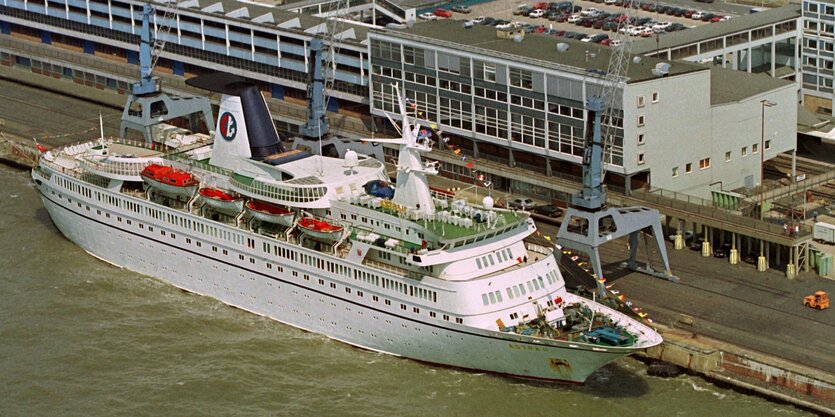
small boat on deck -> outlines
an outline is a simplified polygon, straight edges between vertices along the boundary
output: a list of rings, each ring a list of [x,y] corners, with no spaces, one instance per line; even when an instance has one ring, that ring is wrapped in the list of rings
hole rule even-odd
[[[327,242],[336,242],[341,238],[343,227],[325,221],[307,217],[299,219],[298,223],[299,227],[304,231],[304,233],[319,240]]]
[[[194,174],[165,165],[157,164],[150,164],[143,169],[140,175],[148,185],[167,195],[189,197],[193,196],[198,186],[198,181]]]
[[[200,195],[200,200],[210,207],[218,211],[230,213],[239,213],[243,210],[244,198],[245,197],[216,188],[210,187],[203,187],[198,190],[198,194]]]
[[[273,223],[288,227],[293,225],[295,218],[295,212],[286,208],[265,202],[256,200],[249,200],[246,204],[246,209],[252,217],[263,222]]]

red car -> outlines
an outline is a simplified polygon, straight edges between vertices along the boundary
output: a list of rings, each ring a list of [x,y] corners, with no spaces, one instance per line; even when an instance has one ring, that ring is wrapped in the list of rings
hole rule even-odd
[[[715,16],[710,19],[710,22],[717,22],[722,21],[723,17],[724,16]]]
[[[546,28],[543,24],[542,26],[537,27],[534,29],[534,33],[541,33],[545,32]]]
[[[438,8],[432,13],[436,16],[446,18],[451,18],[453,13],[449,11],[441,8]]]

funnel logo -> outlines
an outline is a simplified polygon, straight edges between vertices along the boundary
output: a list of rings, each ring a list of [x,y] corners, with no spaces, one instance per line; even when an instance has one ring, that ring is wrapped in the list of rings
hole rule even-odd
[[[228,112],[224,112],[220,117],[219,124],[219,130],[221,135],[224,139],[228,141],[232,141],[235,137],[237,132],[237,124],[236,120],[232,114]]]

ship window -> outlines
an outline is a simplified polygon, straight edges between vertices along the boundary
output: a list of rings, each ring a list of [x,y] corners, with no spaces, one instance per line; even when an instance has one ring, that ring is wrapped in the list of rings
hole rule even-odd
[[[522,295],[525,295],[526,293],[525,288],[523,284],[518,284],[518,287]]]
[[[239,260],[244,260],[244,255],[240,254],[239,255]],[[191,243],[191,239],[189,238],[187,238],[187,243]]]
[[[279,266],[278,265],[277,269],[279,272],[283,272],[283,267]]]
[[[322,279],[318,279],[318,283],[321,285],[324,285],[324,280]]]
[[[223,255],[228,255],[228,251],[225,249],[222,250]],[[173,235],[172,236],[173,238]]]
[[[161,230],[160,232],[162,236],[166,236],[166,232],[165,230]]]
[[[271,263],[266,263],[267,270],[268,269],[272,269],[272,267]]]
[[[133,224],[131,223],[133,222],[129,219],[125,221],[127,222],[126,223],[129,225]]]
[[[513,286],[512,288],[515,296],[520,296],[520,292],[518,287],[517,286]]]
[[[533,285],[535,290],[539,290],[540,288],[539,284],[536,279],[532,280]]]
[[[496,299],[495,294],[494,292],[490,292],[489,295],[490,304],[492,304],[496,303]]]
[[[448,315],[444,314],[443,317],[443,318],[445,321],[449,321],[450,317]]]
[[[436,318],[436,314],[435,312],[431,312],[429,313],[430,317],[435,318]]]
[[[351,288],[346,287],[345,290],[346,293],[350,294],[351,292]]]
[[[492,254],[491,254],[487,256],[491,266],[493,266],[495,264],[494,261]]]
[[[117,216],[117,220],[118,222],[122,222],[122,218],[119,216]]]
[[[511,320],[514,320],[518,318],[518,313],[514,312],[515,313],[511,313],[509,316]]]
[[[362,297],[364,296],[364,293],[361,291],[357,291],[357,296]]]
[[[391,301],[387,299],[385,299],[385,305],[391,305]]]
[[[212,246],[212,250],[213,252],[217,252],[218,250],[219,249],[215,246]]]
[[[545,285],[542,277],[537,277],[537,279],[541,288],[545,288]]]
[[[513,293],[511,289],[512,288],[506,288],[507,295],[509,299],[510,299],[514,298]]]
[[[480,258],[476,258],[476,262],[477,266],[478,269],[482,269],[482,265],[481,260]]]
[[[372,295],[372,300],[376,302],[380,301],[379,300],[378,296],[374,295],[373,297]]]
[[[335,289],[337,288],[337,285],[334,283],[330,283],[329,286],[330,284],[330,288]]]
[[[463,319],[461,318],[457,318],[455,319],[456,323],[461,324],[463,323]]]
[[[202,242],[200,241],[196,241],[196,246],[198,247],[202,247]]]
[[[251,264],[255,264],[255,260],[254,258],[250,258],[249,260]]]
[[[400,306],[401,310],[406,311],[407,309],[406,305],[404,304],[400,304]]]
[[[413,311],[414,313],[419,314],[420,312],[419,308],[415,307],[413,307]]]
[[[503,301],[502,296],[500,291],[495,291],[497,302],[501,303]]]
[[[534,292],[534,289],[531,281],[527,281],[527,285],[528,289],[530,292]]]
[[[482,294],[483,304],[485,306],[489,304],[489,302],[487,294],[485,293],[486,294]]]

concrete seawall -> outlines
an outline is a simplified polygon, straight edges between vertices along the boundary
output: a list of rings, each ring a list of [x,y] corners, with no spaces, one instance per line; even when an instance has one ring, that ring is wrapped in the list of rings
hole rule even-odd
[[[835,416],[835,378],[831,374],[783,360],[777,357],[750,351],[728,343],[697,335],[691,332],[658,325],[665,340],[664,343],[647,351],[643,357],[652,360],[659,360],[671,363],[722,385],[731,386],[741,390],[770,398],[782,402],[789,403],[810,411],[823,415]]]

